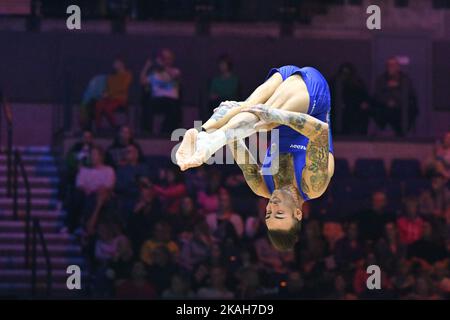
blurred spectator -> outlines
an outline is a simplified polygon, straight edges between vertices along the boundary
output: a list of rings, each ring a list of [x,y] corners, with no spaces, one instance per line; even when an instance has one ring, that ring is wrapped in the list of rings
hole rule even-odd
[[[227,274],[226,269],[219,267],[215,267],[211,269],[209,278],[209,282],[208,286],[200,288],[197,293],[197,297],[201,299],[232,299],[235,295],[230,291],[226,287]]]
[[[379,76],[376,82],[375,95],[376,105],[374,109],[374,113],[375,121],[379,128],[383,129],[389,124],[395,132],[397,136],[403,136],[415,126],[415,121],[418,114],[418,111],[416,94],[409,76],[400,69],[400,64],[396,58],[392,57],[387,60],[385,73]]]
[[[228,101],[226,100],[234,101],[239,100],[240,94],[240,82],[238,76],[233,73],[233,63],[230,57],[226,55],[219,56],[218,64],[218,68],[219,74],[213,77],[210,84],[209,93],[209,109],[205,119],[209,118],[215,108],[219,106],[222,101]]]
[[[424,221],[418,215],[418,203],[417,199],[412,197],[407,197],[404,202],[405,214],[397,219],[397,225],[399,232],[400,240],[403,244],[410,245],[418,240],[422,237],[423,233]]]
[[[345,237],[337,241],[335,250],[336,262],[339,266],[344,266],[348,268],[355,262],[360,259],[364,256],[364,249],[361,243],[359,236],[358,229],[358,224],[355,222],[351,222],[353,223],[348,224],[346,233]]]
[[[258,261],[259,261],[261,268],[266,270],[272,274],[283,274],[287,273],[288,264],[294,260],[294,256],[292,252],[281,252],[277,250],[273,247],[265,234],[255,240],[254,245]]]
[[[172,275],[177,272],[177,268],[173,261],[174,257],[166,246],[156,246],[152,252],[152,264],[147,267],[149,278],[152,284],[154,284],[159,296],[162,294],[163,290],[169,287],[171,282]]]
[[[423,234],[421,238],[417,241],[410,245],[408,249],[408,256],[409,258],[413,257],[422,259],[431,264],[432,264],[439,260],[443,259],[447,257],[446,249],[444,245],[440,240],[436,238],[436,233],[433,232],[433,228],[430,222],[425,221],[423,225]]]
[[[180,260],[180,264],[185,270],[192,271],[194,267],[201,263],[206,263],[212,254],[211,250],[213,243],[212,239],[209,232],[207,224],[204,221],[203,223],[199,223],[194,226],[192,234],[185,234],[180,238],[181,245]]]
[[[122,126],[118,132],[118,134],[115,138],[112,143],[107,149],[105,162],[112,167],[116,168],[127,163],[128,151],[128,146],[133,145],[137,148],[138,152],[138,160],[139,162],[143,160],[143,155],[142,150],[139,144],[135,140],[132,132],[129,126]]]
[[[150,266],[155,263],[154,259],[154,255],[155,251],[160,247],[162,247],[168,250],[168,254],[176,258],[179,252],[179,247],[175,242],[171,240],[172,235],[170,225],[165,222],[161,221],[155,225],[153,230],[153,234],[152,238],[144,242],[141,249],[140,254],[140,258],[146,265]]]
[[[147,166],[139,162],[139,150],[136,145],[130,144],[127,148],[127,154],[125,163],[117,168],[116,173],[117,180],[116,178],[115,192],[120,198],[119,207],[122,213],[124,220],[127,220],[127,216],[131,211],[139,195],[139,185],[143,179],[149,176],[149,171]]]
[[[157,298],[156,292],[154,287],[148,282],[147,277],[147,272],[143,263],[139,262],[135,262],[132,268],[131,273],[131,279],[126,279],[116,284],[116,291],[115,298],[123,300],[132,299],[140,299],[151,300]]]
[[[371,197],[371,206],[370,208],[359,213],[356,218],[359,224],[359,228],[362,239],[366,240],[375,241],[379,239],[383,233],[385,224],[389,222],[395,221],[396,217],[388,208],[387,197],[385,192],[379,191],[375,191]]]
[[[435,218],[444,217],[445,212],[446,208],[450,205],[450,189],[448,188],[446,178],[439,173],[435,172],[430,176],[431,184],[430,183],[431,188],[423,191],[420,196],[420,211],[423,215]]]
[[[144,241],[150,239],[152,231],[155,227],[156,223],[164,219],[164,215],[161,211],[161,205],[159,200],[152,188],[151,184],[148,179],[141,179],[139,187],[139,198],[135,205],[132,213],[127,222],[127,230],[135,252],[138,253]]]
[[[172,167],[165,169],[160,169],[159,180],[159,184],[155,184],[153,188],[156,193],[160,198],[164,206],[165,210],[168,214],[176,214],[180,210],[181,198],[187,194],[186,186],[184,182],[184,178],[178,168]]]
[[[177,300],[184,299],[191,299],[195,297],[194,293],[191,289],[189,280],[184,276],[177,273],[172,276],[171,280],[171,284],[169,288],[165,290],[162,294],[162,299],[173,299]]]
[[[174,66],[175,56],[173,52],[169,49],[165,48],[160,51],[154,64],[151,58],[147,60],[140,74],[140,81],[144,91],[143,96],[143,105],[142,128],[152,134],[154,117],[157,114],[161,114],[165,117],[162,125],[162,129],[166,134],[181,126],[182,113],[181,104],[180,82],[181,74],[180,70]]]
[[[236,275],[238,279],[238,285],[236,298],[243,299],[255,299],[260,298],[263,294],[263,289],[261,284],[260,277],[258,270],[253,266],[241,269],[238,275]]]
[[[389,272],[394,272],[397,266],[397,261],[406,257],[406,253],[407,249],[405,245],[400,242],[398,233],[396,225],[394,222],[388,222],[385,226],[384,230],[384,234],[377,242],[375,250],[377,257],[383,263],[380,267]]]
[[[75,187],[76,179],[79,169],[83,166],[89,166],[91,162],[90,156],[92,148],[94,144],[93,135],[91,131],[83,131],[82,139],[74,143],[70,148],[65,157],[64,170],[64,176],[61,180],[60,191],[59,197],[64,200],[64,207],[68,210],[70,210],[72,200]],[[71,224],[74,222],[66,221],[66,226]],[[69,214],[67,218],[71,217]]]
[[[96,146],[91,149],[91,167],[81,167],[76,178],[76,184],[77,188],[81,190],[86,195],[90,195],[95,193],[102,189],[112,190],[115,184],[115,179],[116,179],[114,171],[111,167],[104,164],[104,154],[101,148]]]
[[[206,182],[206,190],[197,192],[197,201],[200,207],[202,213],[205,215],[219,211],[219,191],[221,184],[221,178],[219,174],[215,172],[209,172],[209,178]]]
[[[130,244],[128,239],[120,230],[120,228],[117,224],[109,222],[101,222],[98,227],[98,238],[95,245],[95,255],[97,262],[101,264],[118,263],[122,261],[129,261],[132,256],[132,252]]]
[[[83,94],[82,100],[80,106],[80,113],[79,118],[81,130],[92,130],[92,122],[95,117],[95,107],[97,102],[104,97],[105,92],[107,85],[107,75],[101,74],[93,77],[90,81]]]
[[[113,294],[114,286],[114,282],[119,279],[123,279],[129,272],[128,268],[132,257],[132,251],[128,239],[122,234],[118,225],[110,221],[103,221],[99,223],[97,234],[97,239],[95,242],[95,264],[96,268],[94,288],[95,295],[99,297],[111,297]]]
[[[448,131],[444,136],[443,140],[442,142],[438,144],[436,152],[436,159],[435,168],[438,173],[439,173],[448,180],[450,180],[450,131]]]
[[[439,299],[439,297],[434,291],[434,289],[429,278],[422,276],[416,279],[414,287],[413,292],[406,297],[407,299],[412,300],[435,300]]]
[[[76,177],[76,189],[70,197],[67,208],[68,212],[67,220],[67,226],[70,232],[75,231],[83,221],[87,221],[92,213],[95,209],[99,210],[103,204],[110,196],[115,184],[115,174],[112,168],[104,164],[104,154],[102,149],[97,146],[91,146],[90,161],[89,166],[81,166]]]
[[[237,214],[233,210],[229,193],[225,189],[221,189],[219,193],[219,208],[217,212],[208,214],[206,217],[206,220],[212,233],[213,233],[216,239],[220,239],[224,240],[227,236],[226,231],[226,225],[231,224],[237,237],[242,238],[244,231],[244,226],[242,218]]]
[[[102,98],[96,102],[95,109],[95,113],[96,129],[101,127],[102,116],[104,115],[110,123],[112,127],[116,127],[116,123],[114,113],[118,108],[125,108],[128,102],[128,90],[132,80],[132,74],[128,71],[122,58],[115,58],[113,65],[114,72],[110,75],[108,75],[106,82],[106,88]]]
[[[66,155],[65,163],[65,167],[66,177],[65,182],[68,184],[74,185],[75,183],[76,176],[80,167],[83,166],[88,166],[90,163],[90,156],[91,150],[94,144],[94,140],[92,132],[88,130],[83,132],[81,140],[74,143],[70,148]]]
[[[181,200],[179,211],[175,213],[167,215],[167,220],[172,227],[175,234],[183,235],[185,233],[192,233],[195,225],[203,221],[203,217],[198,214],[197,209],[192,198],[188,196],[184,196]]]
[[[348,134],[359,134],[366,135],[368,127],[370,111],[370,98],[366,86],[352,63],[345,63],[340,65],[337,73],[332,82],[332,90],[334,94],[330,95],[334,98],[332,111],[335,113],[331,116],[334,121],[334,129],[337,133]]]

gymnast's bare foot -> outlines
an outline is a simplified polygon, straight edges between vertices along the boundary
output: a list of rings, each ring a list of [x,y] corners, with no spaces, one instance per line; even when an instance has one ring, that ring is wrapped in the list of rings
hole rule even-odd
[[[179,148],[176,153],[176,160],[178,165],[182,171],[188,169],[187,164],[194,154],[196,150],[197,137],[198,133],[197,129],[194,128],[187,130],[183,138],[183,140]]]

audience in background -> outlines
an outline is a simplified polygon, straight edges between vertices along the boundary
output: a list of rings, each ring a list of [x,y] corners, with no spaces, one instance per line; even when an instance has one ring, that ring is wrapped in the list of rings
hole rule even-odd
[[[140,74],[140,82],[143,87],[143,95],[142,100],[143,104],[142,121],[142,128],[153,134],[154,116],[160,113],[165,117],[161,127],[161,131],[166,134],[170,133],[176,128],[181,126],[182,113],[181,104],[181,94],[180,85],[181,73],[179,69],[174,66],[175,58],[175,54],[169,49],[165,48],[160,51],[155,62],[150,59],[147,60]]]
[[[112,74],[108,75],[106,82],[106,87],[102,97],[95,103],[95,120],[97,129],[101,127],[102,118],[104,115],[114,129],[117,125],[115,120],[114,113],[118,108],[126,108],[128,101],[128,92],[132,79],[132,74],[126,67],[123,58],[116,58],[113,64],[113,68],[114,70]]]
[[[79,118],[80,126],[82,130],[92,130],[92,123],[95,118],[95,107],[98,101],[104,97],[105,91],[107,87],[107,75],[101,74],[93,77],[89,82],[83,94],[82,100],[80,106],[80,113]]]
[[[105,161],[109,165],[116,168],[127,163],[128,151],[128,146],[133,145],[137,148],[139,159],[138,157],[138,161],[142,161],[142,151],[140,146],[134,139],[132,131],[129,126],[122,126],[118,132],[118,134],[111,145],[107,148]]]
[[[397,136],[405,136],[410,130],[414,128],[418,110],[416,93],[409,77],[405,72],[401,71],[400,64],[396,57],[392,57],[387,60],[386,65],[386,71],[378,77],[374,94],[375,103],[374,112],[374,118],[378,127],[384,130],[387,125],[392,128]]]
[[[233,73],[233,63],[230,57],[225,55],[219,56],[218,65],[218,69],[219,73],[213,77],[210,83],[209,92],[209,107],[205,116],[205,120],[209,118],[215,108],[217,108],[221,102],[229,100],[232,101],[239,101],[240,95],[240,84],[238,76]]]
[[[331,118],[333,122],[334,131],[338,134],[348,134],[367,135],[368,126],[371,109],[369,93],[363,81],[358,74],[354,65],[350,63],[344,63],[339,67],[338,72],[332,81],[332,105],[333,105]]]

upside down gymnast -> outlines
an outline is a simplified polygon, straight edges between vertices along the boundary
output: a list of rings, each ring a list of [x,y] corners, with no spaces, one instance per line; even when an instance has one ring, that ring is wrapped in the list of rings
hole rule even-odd
[[[298,67],[290,65],[270,70],[266,80],[244,102],[224,101],[216,108],[211,118],[199,129],[188,129],[176,154],[176,162],[183,171],[203,164],[218,150],[224,146],[229,145],[235,159],[242,171],[248,185],[255,194],[269,199],[266,210],[265,220],[269,238],[276,249],[283,251],[292,249],[297,241],[302,219],[302,206],[305,201],[319,197],[325,192],[334,172],[334,164],[333,147],[330,126],[330,92],[327,82],[319,71],[311,67]],[[272,143],[261,166],[259,166],[247,148],[243,139],[259,131],[271,130],[275,128],[279,130],[279,144]],[[274,169],[274,159],[279,165]]]

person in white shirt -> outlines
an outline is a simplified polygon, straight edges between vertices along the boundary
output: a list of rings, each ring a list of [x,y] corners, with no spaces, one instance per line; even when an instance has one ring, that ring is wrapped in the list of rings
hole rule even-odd
[[[76,180],[76,184],[77,188],[83,191],[85,195],[90,195],[99,192],[101,189],[112,190],[115,184],[115,175],[114,171],[111,167],[104,164],[104,156],[103,151],[97,146],[92,148],[91,153],[91,167],[81,167],[78,173]]]

